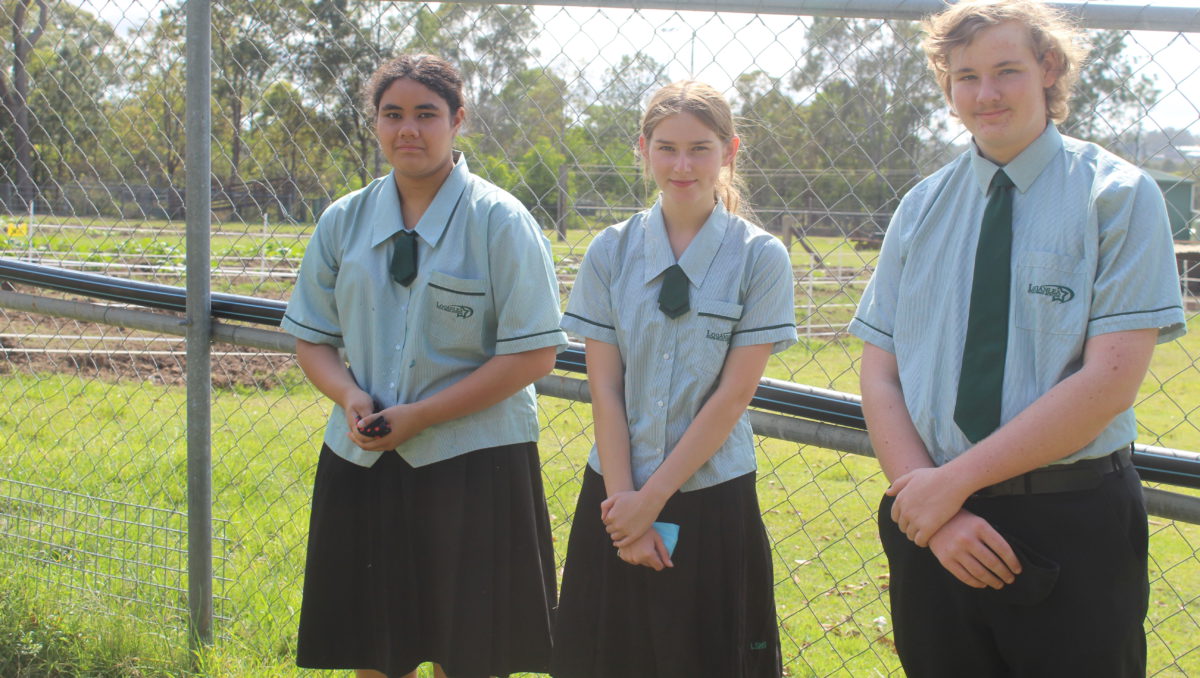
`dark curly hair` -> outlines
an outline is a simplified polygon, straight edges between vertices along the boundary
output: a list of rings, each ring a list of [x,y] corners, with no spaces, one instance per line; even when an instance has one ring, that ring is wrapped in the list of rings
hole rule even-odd
[[[447,102],[451,115],[464,106],[463,79],[458,70],[448,62],[436,56],[426,54],[400,55],[385,63],[378,68],[364,85],[361,95],[363,110],[372,120],[377,116],[379,104],[383,94],[392,83],[401,79],[410,79],[423,85],[442,97]]]

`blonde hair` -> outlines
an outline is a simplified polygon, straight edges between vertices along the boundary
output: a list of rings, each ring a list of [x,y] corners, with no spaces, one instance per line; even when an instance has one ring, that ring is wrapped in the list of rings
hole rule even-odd
[[[714,133],[723,144],[729,145],[738,134],[730,106],[721,93],[708,84],[697,81],[678,81],[662,87],[651,97],[641,121],[641,136],[649,143],[654,130],[660,122],[673,115],[684,113],[692,114]],[[714,198],[720,198],[728,212],[745,216],[748,208],[742,196],[742,182],[736,171],[736,154],[729,166],[722,169],[716,184]]]
[[[1047,54],[1053,53],[1059,63],[1055,82],[1044,91],[1048,117],[1058,123],[1068,117],[1070,96],[1088,52],[1086,37],[1067,14],[1036,0],[965,0],[925,20],[922,25],[927,35],[922,43],[929,65],[949,102],[951,95],[950,53],[956,48],[970,44],[982,30],[1002,23],[1015,22],[1027,28],[1030,38],[1030,45],[1039,63],[1043,63]]]

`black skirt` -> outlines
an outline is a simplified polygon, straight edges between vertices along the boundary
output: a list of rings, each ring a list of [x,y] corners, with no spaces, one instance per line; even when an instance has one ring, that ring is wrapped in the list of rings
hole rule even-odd
[[[554,628],[555,647],[551,673],[557,678],[777,678],[782,675],[780,646],[774,602],[771,553],[757,502],[754,472],[702,490],[674,494],[657,520],[681,525],[673,558],[674,567],[657,572],[649,568],[627,564],[618,557],[600,518],[599,505],[606,495],[602,477],[590,468],[586,469],[568,545],[562,591]]]
[[[555,600],[554,556],[536,444],[524,443],[480,450],[415,469],[393,452],[385,454],[370,469],[350,463],[323,446],[316,474],[296,660],[300,667],[330,669],[373,669],[394,677],[407,674],[426,661],[438,662],[454,678],[477,678],[547,670],[550,653],[550,616]]]

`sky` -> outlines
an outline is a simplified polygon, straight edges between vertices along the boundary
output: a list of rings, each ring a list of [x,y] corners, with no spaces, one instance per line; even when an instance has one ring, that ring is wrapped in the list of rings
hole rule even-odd
[[[622,56],[641,49],[659,61],[669,63],[669,79],[695,77],[709,82],[719,89],[730,91],[735,78],[744,71],[761,70],[773,76],[783,76],[803,58],[804,37],[809,17],[689,11],[593,9],[538,6],[534,12],[547,28],[535,42],[543,63],[551,63],[570,72],[582,71],[591,82],[598,82],[607,67],[618,62]],[[1200,137],[1200,33],[1185,34],[1150,31],[1133,31],[1126,47],[1143,73],[1154,79],[1164,97],[1148,112],[1146,127],[1188,129]],[[120,31],[136,30],[163,4],[156,0],[70,0],[117,26]],[[1153,6],[1197,8],[1197,0],[1154,0]],[[1127,0],[1092,0],[1096,4],[1144,4]]]

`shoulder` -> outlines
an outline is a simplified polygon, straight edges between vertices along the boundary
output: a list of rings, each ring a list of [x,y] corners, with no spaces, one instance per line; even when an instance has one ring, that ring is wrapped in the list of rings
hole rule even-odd
[[[1129,204],[1139,195],[1155,196],[1159,191],[1156,182],[1142,169],[1097,144],[1064,136],[1065,172],[1076,175],[1079,180],[1090,187],[1090,197],[1101,214],[1127,209]]]
[[[510,193],[489,181],[472,173],[468,177],[463,197],[466,209],[477,219],[485,219],[495,227],[505,228],[518,227],[523,229],[536,228],[537,224],[525,206]]]
[[[366,216],[371,213],[383,192],[391,183],[390,175],[386,175],[373,180],[365,186],[342,196],[329,205],[318,220],[318,232],[324,231],[326,237],[336,234],[347,235],[357,225],[367,225]]]
[[[588,247],[586,256],[594,259],[600,257],[608,258],[619,257],[624,257],[627,252],[634,253],[633,246],[641,243],[644,238],[644,232],[647,212],[640,212],[629,219],[609,226],[596,235],[592,242]]]
[[[731,215],[725,238],[726,243],[738,242],[742,244],[746,259],[753,264],[760,262],[768,264],[786,264],[790,269],[790,256],[785,246],[779,238],[757,225],[740,216]]]
[[[962,196],[971,185],[973,179],[970,156],[972,152],[969,148],[953,160],[922,179],[902,197],[888,226],[887,233],[895,237],[917,231],[929,221],[936,205],[944,198],[955,200]]]
[[[342,196],[329,205],[321,215],[316,226],[317,242],[326,241],[331,246],[338,242],[345,242],[355,237],[358,232],[371,226],[371,220],[367,217],[373,212],[383,191],[390,186],[390,174],[373,180],[365,186]]]

